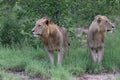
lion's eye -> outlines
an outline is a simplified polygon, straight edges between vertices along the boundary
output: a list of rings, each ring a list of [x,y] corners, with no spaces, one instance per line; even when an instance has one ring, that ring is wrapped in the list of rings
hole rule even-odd
[[[38,25],[39,28],[41,25]]]
[[[107,20],[106,23],[108,22]]]

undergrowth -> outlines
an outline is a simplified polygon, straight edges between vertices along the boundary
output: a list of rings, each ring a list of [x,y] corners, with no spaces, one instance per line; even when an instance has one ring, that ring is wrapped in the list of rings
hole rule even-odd
[[[70,55],[64,57],[62,66],[51,67],[47,54],[43,48],[44,47],[35,49],[28,46],[23,46],[23,48],[14,48],[4,47],[0,47],[0,68],[3,70],[7,71],[9,70],[18,72],[22,71],[26,72],[32,77],[36,76],[37,77],[47,78],[51,78],[51,80],[73,80],[74,76],[78,76],[84,73],[100,73],[105,71],[109,72],[113,72],[120,71],[120,57],[119,59],[120,53],[119,55],[120,49],[120,44],[119,46],[120,36],[119,32],[120,30],[119,25],[117,25],[116,30],[114,33],[108,33],[107,36],[105,43],[105,49],[104,58],[101,65],[92,63],[87,47],[81,48],[81,46],[79,46],[79,41],[77,44],[77,39],[71,39],[70,51]],[[4,78],[4,74],[5,75],[7,74],[3,71],[0,71],[0,75],[3,76],[3,80],[11,80],[9,79]],[[13,80],[20,80],[18,79],[10,79]],[[77,46],[77,47],[75,46],[76,44]],[[75,41],[76,43],[74,43]]]

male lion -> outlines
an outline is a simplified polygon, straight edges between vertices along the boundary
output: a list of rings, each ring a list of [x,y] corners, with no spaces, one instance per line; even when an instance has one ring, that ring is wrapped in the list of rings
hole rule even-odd
[[[112,22],[111,24],[111,22],[106,16],[98,15],[96,16],[95,17],[95,18],[89,28],[89,30],[87,36],[87,41],[90,53],[93,61],[96,62],[101,63],[103,57],[104,51],[104,42],[106,34],[106,32],[111,31],[111,33],[114,29],[114,26]]]
[[[51,19],[47,17],[44,17],[42,18],[37,21],[36,22],[36,23],[33,29],[32,30],[32,31],[35,37],[36,35],[40,37],[41,37],[42,40],[44,44],[46,50],[50,59],[51,64],[54,65],[54,59],[53,52],[56,51],[58,52],[58,64],[61,64],[63,56],[63,48],[65,48],[67,53],[68,53],[68,46],[69,48],[68,41],[68,35],[67,31],[64,27],[60,27],[53,23]]]

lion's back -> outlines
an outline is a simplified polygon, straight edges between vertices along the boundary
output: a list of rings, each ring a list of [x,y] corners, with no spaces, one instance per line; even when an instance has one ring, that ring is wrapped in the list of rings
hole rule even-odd
[[[101,31],[97,32],[99,31],[93,32],[92,31],[92,30],[89,30],[87,36],[87,43],[89,47],[97,47],[95,48],[102,46],[103,46],[104,41],[105,37],[105,32]],[[92,29],[92,26],[90,26],[91,28]],[[94,27],[93,28],[94,30]]]
[[[48,28],[50,32],[49,36],[45,39],[43,41],[45,45],[47,48],[47,49],[52,50],[58,50],[64,46],[65,37],[66,31],[66,29],[65,28],[54,25],[52,26],[49,28]],[[47,35],[47,34],[46,33],[46,35]]]

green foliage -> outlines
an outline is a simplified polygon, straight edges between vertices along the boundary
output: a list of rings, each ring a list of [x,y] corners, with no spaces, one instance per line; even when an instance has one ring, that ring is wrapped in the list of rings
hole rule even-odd
[[[2,70],[0,70],[0,80],[22,80],[24,79],[11,73],[7,73],[6,71]],[[24,80],[29,80],[27,78]]]
[[[43,78],[50,77],[49,70],[48,71],[49,65],[45,60],[45,62],[41,60],[40,61],[36,60],[34,60],[30,62],[26,67],[26,72],[29,72],[29,76],[33,77],[36,76],[37,77],[38,76],[42,76]]]
[[[17,42],[20,42],[21,36],[22,36],[20,32],[21,28],[20,30],[20,25],[18,20],[16,18],[16,14],[11,12],[7,12],[10,14],[8,15],[9,14],[4,14],[6,15],[1,18],[2,20],[1,29],[0,33],[1,41],[2,44],[10,44],[11,45]]]
[[[100,14],[107,15],[119,15],[120,13],[119,14],[120,1],[118,0],[79,0],[74,1],[72,0],[51,0],[53,1],[47,0],[8,0],[1,0],[0,3],[1,4],[0,11],[0,42],[3,44],[11,45],[20,44],[24,42],[32,45],[35,46],[41,42],[35,41],[32,37],[32,35],[31,30],[34,25],[36,20],[44,16],[47,16],[51,18],[54,22],[60,26],[65,26],[68,30],[69,32],[70,28],[85,26],[88,26],[91,22],[95,15]],[[72,36],[74,36],[73,34]]]
[[[115,71],[120,70],[120,64],[119,51],[120,45],[118,45],[119,41],[120,41],[119,37],[120,37],[119,33],[120,29],[119,19],[120,11],[119,6],[120,8],[120,1],[118,0],[75,0],[77,1],[69,0],[17,0],[0,0],[0,44],[5,45],[10,45],[11,47],[12,48],[4,47],[0,47],[0,66],[2,69],[9,70],[23,70],[28,73],[29,73],[30,76],[41,76],[44,78],[48,77],[52,79],[53,80],[68,80],[72,79],[73,80],[73,76],[71,75],[79,75],[86,72],[93,73],[99,73],[105,70]],[[32,29],[35,23],[35,21],[43,16],[47,16],[51,18],[54,22],[60,26],[63,26],[67,28],[70,34],[70,44],[71,42],[70,49],[70,53],[69,57],[64,58],[62,66],[58,66],[54,68],[51,67],[48,57],[42,46],[41,40],[32,37],[31,29]],[[75,36],[74,28],[83,26],[87,26],[90,24],[96,14],[100,14],[104,15],[112,17],[111,18],[117,25],[115,33],[111,34],[108,33],[108,36],[106,40],[105,47],[105,53],[103,63],[102,65],[95,64],[91,62],[89,53],[86,46],[82,47],[81,46],[81,41],[76,37]],[[10,76],[6,77],[7,74],[3,71],[4,72],[0,72],[0,76],[1,74],[5,79],[2,80],[16,80],[16,77],[15,79]],[[116,16],[112,16],[110,15],[114,15]],[[36,49],[32,48],[35,47]]]
[[[105,57],[103,63],[104,64],[106,68],[113,71],[118,70],[120,69],[118,66],[120,66],[119,55],[119,51],[120,45],[118,45],[119,41],[120,41],[119,36],[120,38],[119,30],[120,32],[120,27],[119,29],[120,24],[118,24],[117,26],[116,24],[116,29],[114,33],[112,34],[109,33],[106,40],[106,42],[105,46],[106,44],[105,48],[106,48],[105,52],[105,56],[103,57]]]
[[[14,46],[11,50],[11,48],[1,47],[0,50],[0,65],[1,69],[6,70],[12,70],[19,71],[19,69],[25,70],[26,73],[29,73],[29,76],[33,77],[42,76],[43,79],[50,78],[52,79],[50,80],[71,80],[69,79],[73,80],[74,76],[72,75],[78,75],[82,74],[86,72],[91,73],[100,73],[104,71],[113,71],[115,72],[120,70],[120,66],[119,49],[120,45],[118,45],[119,41],[120,34],[119,36],[120,27],[119,29],[120,24],[116,25],[116,31],[113,33],[112,34],[110,33],[106,34],[108,35],[106,39],[105,46],[105,53],[104,58],[102,64],[102,65],[95,64],[91,62],[90,56],[88,51],[86,47],[83,48],[80,46],[79,45],[75,46],[77,39],[70,40],[71,45],[70,48],[70,53],[69,57],[66,56],[64,57],[62,66],[51,67],[51,65],[48,58],[47,54],[44,50],[43,48],[38,47],[35,49],[31,47],[23,45],[24,46],[20,49],[21,48],[14,48]],[[3,76],[8,74],[5,73],[5,74],[1,72],[0,72]],[[10,74],[8,78],[13,77]],[[7,80],[7,77],[4,78]],[[77,44],[79,44],[79,42],[77,42]],[[14,77],[13,79],[14,80]],[[15,79],[16,80],[16,77]]]
[[[51,69],[50,74],[51,72],[51,80],[73,80],[73,76],[67,71],[69,70],[65,70],[64,67],[59,66],[54,69]]]

